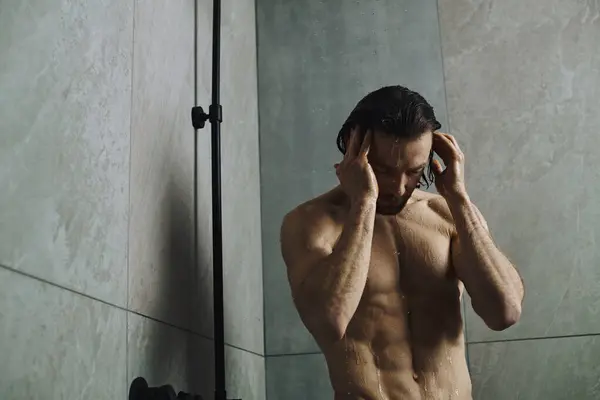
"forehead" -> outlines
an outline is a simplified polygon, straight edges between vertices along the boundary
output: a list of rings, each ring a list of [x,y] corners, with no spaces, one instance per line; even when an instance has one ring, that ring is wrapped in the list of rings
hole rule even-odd
[[[393,165],[398,166],[405,165],[409,167],[416,167],[428,161],[432,145],[432,133],[428,132],[415,138],[407,139],[402,139],[383,133],[375,132],[369,155],[374,161],[383,164],[392,166]]]

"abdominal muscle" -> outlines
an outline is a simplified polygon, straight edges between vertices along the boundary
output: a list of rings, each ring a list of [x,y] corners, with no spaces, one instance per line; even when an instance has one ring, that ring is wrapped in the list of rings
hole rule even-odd
[[[390,313],[371,307],[357,311],[342,340],[323,348],[327,362],[336,400],[459,400],[471,400],[470,381],[467,369],[461,335],[460,340],[439,339],[435,344],[431,342],[431,338],[426,338],[427,345],[421,344],[419,338],[411,338],[408,323],[408,317],[403,314]],[[411,317],[410,324],[418,323],[418,315]]]

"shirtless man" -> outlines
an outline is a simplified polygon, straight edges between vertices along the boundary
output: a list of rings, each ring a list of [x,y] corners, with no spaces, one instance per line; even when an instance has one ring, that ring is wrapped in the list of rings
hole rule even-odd
[[[423,400],[472,399],[470,379],[466,363],[461,308],[463,288],[469,293],[475,311],[492,330],[504,330],[520,319],[524,288],[518,272],[492,241],[485,221],[467,194],[463,174],[464,157],[454,137],[436,131],[442,126],[436,121],[432,107],[418,94],[398,85],[374,91],[359,102],[338,134],[338,147],[344,156],[336,168],[339,185],[330,191],[297,207],[284,218],[281,231],[281,245],[294,301],[303,322],[323,351],[336,399],[391,400]],[[439,196],[418,189],[421,181],[428,185],[434,179]],[[433,159],[433,151],[439,155],[445,166]]]

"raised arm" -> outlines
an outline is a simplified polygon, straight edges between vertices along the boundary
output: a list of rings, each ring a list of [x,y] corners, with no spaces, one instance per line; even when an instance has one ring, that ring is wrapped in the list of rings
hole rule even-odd
[[[464,284],[467,291],[471,297],[473,308],[490,328],[496,330],[503,330],[516,323],[520,319],[524,293],[523,282],[515,267],[493,242],[484,219],[468,196],[464,182],[464,155],[455,138],[450,135],[442,133],[434,133],[434,150],[442,159],[446,166],[445,171],[436,159],[433,164],[436,188],[446,201],[456,226],[456,234],[452,241],[452,260],[458,277]]]
[[[281,244],[282,254],[287,267],[288,277],[295,305],[305,325],[318,340],[339,340],[344,336],[346,329],[358,306],[364,290],[369,268],[375,213],[375,201],[366,201],[361,203],[353,204],[347,216],[341,235],[334,248],[332,245],[335,241],[334,233],[326,228],[327,222],[318,222],[301,210],[296,210],[286,216],[281,229]]]
[[[340,185],[347,197],[349,207],[340,237],[335,224],[322,213],[311,212],[307,207],[298,208],[286,216],[282,225],[281,236],[282,253],[287,267],[289,279],[296,306],[306,326],[316,338],[339,340],[344,336],[346,329],[358,306],[366,284],[370,260],[378,190],[376,179],[367,158],[372,138],[372,133],[361,136],[358,128],[354,128],[350,135],[348,148],[341,163],[335,166]]]

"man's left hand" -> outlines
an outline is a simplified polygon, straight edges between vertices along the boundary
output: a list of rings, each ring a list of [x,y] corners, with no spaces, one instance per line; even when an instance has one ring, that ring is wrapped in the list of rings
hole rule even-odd
[[[438,191],[447,201],[464,199],[468,198],[464,177],[464,162],[465,158],[455,138],[449,134],[438,132],[433,133],[433,151],[439,155],[445,166],[445,170],[438,160],[433,160],[433,171],[435,175],[435,185]]]

